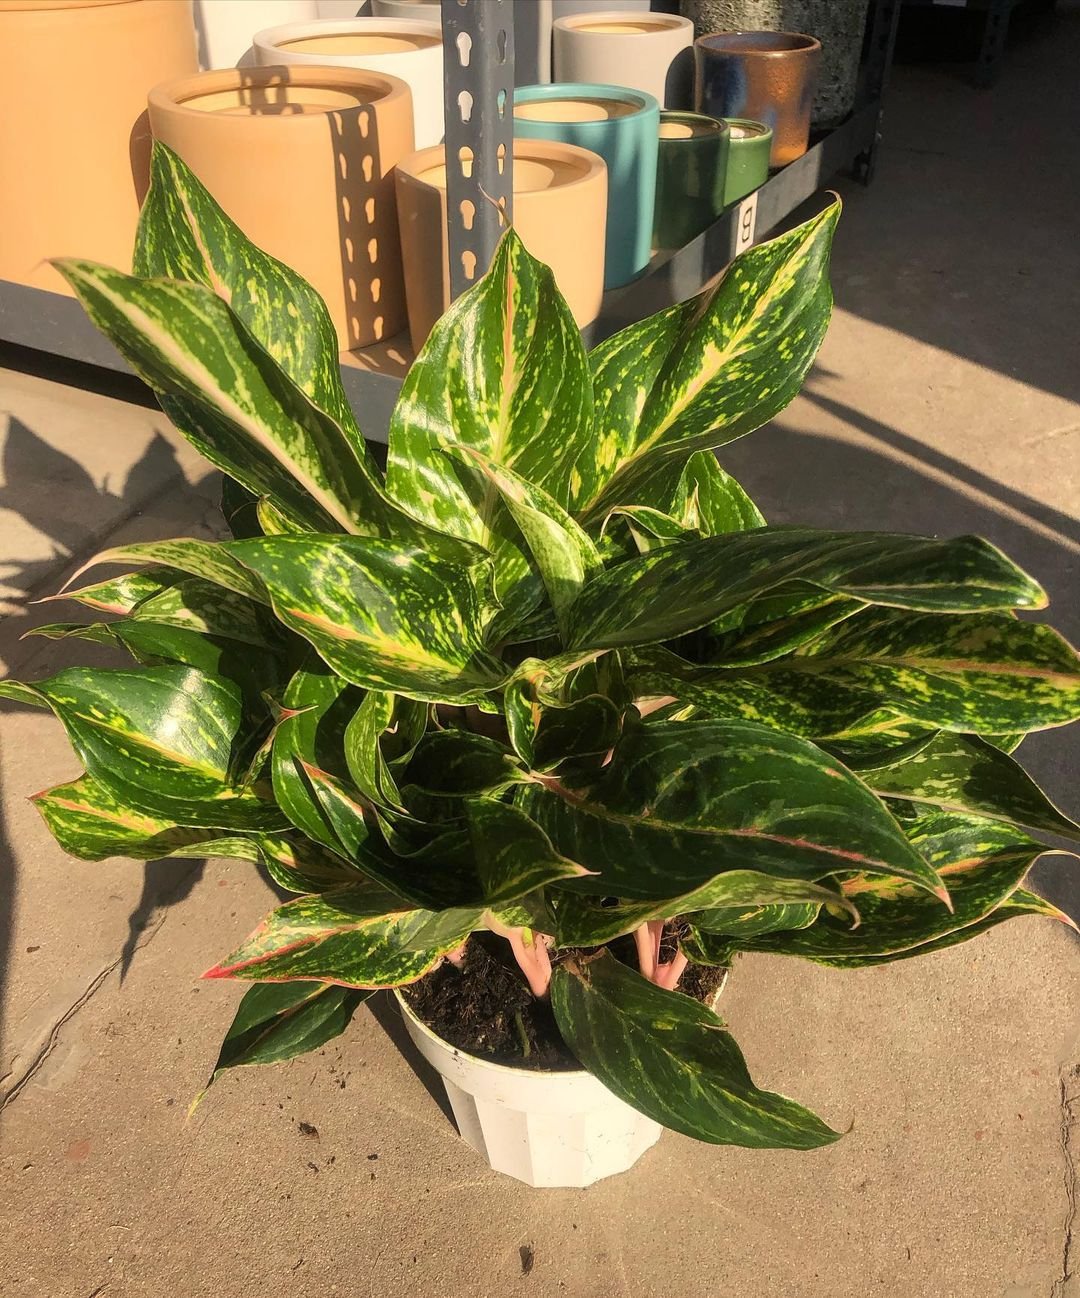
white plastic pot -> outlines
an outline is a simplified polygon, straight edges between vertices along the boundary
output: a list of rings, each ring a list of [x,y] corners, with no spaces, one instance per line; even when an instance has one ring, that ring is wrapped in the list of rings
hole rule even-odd
[[[252,41],[256,31],[269,25],[303,21],[316,18],[318,14],[316,0],[197,0],[195,7],[195,22],[198,41],[200,67],[206,70],[253,65]]]
[[[395,994],[412,1042],[442,1078],[462,1138],[494,1168],[534,1187],[582,1187],[627,1170],[658,1140],[663,1128],[627,1105],[587,1071],[551,1072],[513,1068],[476,1058],[448,1044],[416,1017],[399,991]]]
[[[408,83],[412,96],[416,148],[427,147],[441,142],[444,133],[442,33],[440,23],[414,19],[355,18],[351,20],[296,23],[261,31],[253,37],[258,63],[263,66],[300,64],[323,67],[353,67],[397,77]]]

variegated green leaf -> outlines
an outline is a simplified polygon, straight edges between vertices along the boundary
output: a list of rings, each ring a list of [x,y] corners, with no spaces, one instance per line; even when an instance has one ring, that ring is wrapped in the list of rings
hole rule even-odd
[[[913,949],[957,933],[984,919],[1018,888],[1034,860],[1047,849],[1012,827],[988,820],[938,812],[923,816],[908,829],[913,844],[932,863],[949,889],[952,911],[936,904],[923,893],[899,880],[885,881],[869,876],[846,879],[841,888],[859,909],[861,924],[855,931],[825,911],[809,928],[760,936],[740,945],[741,949],[796,955],[822,963],[844,967],[851,959],[865,963]]]
[[[607,954],[568,961],[555,968],[551,986],[552,1007],[562,1035],[586,1068],[625,1102],[666,1126],[705,1142],[758,1148],[812,1149],[831,1143],[840,1137],[814,1114],[788,1098],[756,1088],[733,1038],[713,1011],[689,997],[657,987]]]
[[[431,912],[410,908],[375,884],[353,885],[289,902],[272,912],[237,949],[202,976],[206,978],[235,977],[263,982],[305,979],[361,988],[393,987],[413,982],[434,967],[450,945],[419,951],[409,949],[409,940],[431,917]]]
[[[348,723],[344,735],[344,755],[349,774],[359,792],[374,804],[404,810],[395,779],[381,747],[382,737],[393,725],[396,702],[396,695],[378,691],[369,691],[365,695]]]
[[[298,523],[325,531],[385,534],[393,530],[395,510],[384,497],[367,458],[328,413],[318,408],[261,346],[224,300],[204,284],[141,278],[86,261],[67,259],[55,262],[96,325],[104,331],[136,372],[163,398],[163,408],[177,428],[205,458],[259,496],[271,494],[278,508]]]
[[[187,538],[179,538],[171,540],[131,543],[102,551],[81,566],[69,580],[74,582],[84,572],[97,565],[130,562],[138,564],[160,564],[203,580],[237,594],[264,604],[269,602],[264,585],[220,543]],[[139,574],[131,574],[127,577],[114,580],[124,582],[132,597],[142,590],[144,598],[155,592],[143,585],[133,585]],[[72,592],[62,591],[56,598],[80,598],[89,591],[98,591],[97,586]],[[105,590],[112,594],[114,582],[105,582]],[[131,608],[105,610],[130,612]],[[157,580],[154,569],[150,575],[151,580]]]
[[[547,834],[558,851],[598,874],[563,885],[586,893],[658,901],[694,891],[725,870],[743,869],[814,882],[835,871],[863,870],[908,879],[933,894],[937,905],[948,896],[940,879],[909,842],[881,802],[853,776],[815,746],[792,736],[744,722],[670,721],[630,728],[591,788],[567,788],[549,777],[523,792],[519,803]]]
[[[1080,826],[1059,811],[1013,758],[974,736],[941,734],[902,762],[862,771],[863,780],[880,796],[954,811],[975,813],[1080,841]]]
[[[231,682],[176,665],[135,670],[97,670],[70,668],[32,686],[19,686],[15,696],[25,701],[27,691],[40,705],[51,708],[64,727],[89,776],[133,808],[189,826],[224,829],[273,829],[283,825],[283,818],[273,803],[264,799],[263,790],[243,787],[234,782],[240,757],[242,702],[239,689]],[[12,697],[10,682],[0,682],[0,696]]]
[[[460,461],[478,468],[500,497],[521,533],[527,550],[540,572],[560,630],[565,634],[567,613],[588,578],[600,571],[602,564],[595,545],[586,533],[548,492],[472,447],[454,446],[447,449]]]
[[[970,940],[1008,920],[1028,916],[1035,916],[1057,920],[1075,931],[1077,926],[1071,917],[1045,899],[1023,888],[1018,888],[989,914],[967,926],[945,934],[935,939],[907,949],[861,959],[857,958],[830,961],[831,966],[847,969],[867,968],[911,958],[925,956]]]
[[[790,902],[762,906],[722,907],[700,912],[693,916],[694,933],[713,936],[728,935],[734,939],[783,930],[803,928],[814,922],[821,909],[820,902]],[[827,904],[835,905],[834,901]]]
[[[392,496],[418,518],[443,531],[493,549],[511,525],[503,513],[497,490],[477,473],[448,458],[443,452],[454,444],[465,444],[549,493],[564,510],[578,507],[596,473],[591,466],[596,449],[592,425],[592,391],[579,331],[555,285],[550,269],[530,257],[512,228],[503,237],[487,275],[454,302],[435,327],[406,378],[391,422],[386,484]]]
[[[884,703],[924,725],[962,732],[1027,731],[1065,724],[1080,717],[1080,657],[1054,629],[1000,614],[954,617],[877,609],[832,629],[804,647],[800,654],[777,665],[779,671],[808,673],[829,686],[869,688]]]
[[[550,902],[556,921],[555,937],[560,946],[596,946],[631,932],[645,922],[690,915],[695,923],[706,923],[705,917],[694,912],[721,913],[715,908],[777,910],[783,907],[808,906],[815,911],[824,903],[833,904],[848,912],[853,923],[858,921],[858,910],[837,890],[796,879],[775,877],[748,870],[734,869],[718,875],[693,891],[659,901],[633,902],[622,900],[610,905],[610,900],[577,894],[560,888],[552,891]]]
[[[768,422],[796,396],[826,331],[833,301],[827,275],[830,247],[841,204],[837,200],[815,217],[778,238],[750,249],[732,262],[716,287],[613,336],[591,354],[596,410],[598,473],[584,501],[594,513],[618,504],[653,503],[646,494],[657,480],[674,479],[693,452],[719,447]]]
[[[336,334],[324,302],[315,289],[291,269],[254,245],[225,213],[187,165],[167,146],[155,141],[151,161],[151,184],[141,212],[133,262],[134,274],[146,278],[164,278],[205,285],[223,299],[273,360],[319,409],[331,417],[362,459],[370,459],[342,386]]]
[[[790,589],[768,594],[729,615],[732,625],[709,627],[707,646],[701,655],[711,664],[729,669],[740,666],[751,666],[775,660],[814,640],[826,630],[852,617],[868,607],[862,601],[828,593],[806,584],[793,583]]]
[[[686,527],[695,529],[705,536],[753,530],[766,525],[766,519],[740,484],[720,466],[712,451],[698,451],[691,455],[684,466],[676,491],[673,510]]]
[[[269,592],[275,613],[287,627],[305,637],[336,672],[355,684],[371,689],[396,692],[419,700],[473,702],[497,686],[504,674],[501,665],[483,647],[480,574],[427,552],[376,539],[296,535],[226,543],[225,549],[258,577]]]
[[[694,631],[753,598],[794,581],[814,584],[829,592],[872,603],[917,610],[972,611],[1044,606],[1046,595],[1036,583],[987,542],[971,536],[949,541],[886,533],[834,533],[795,528],[764,528],[752,532],[711,537],[650,553],[608,569],[586,584],[571,613],[571,642],[574,648],[603,648],[652,643]]]
[[[181,572],[175,568],[161,567],[128,573],[73,589],[64,589],[59,593],[45,597],[39,602],[46,603],[64,600],[73,600],[98,611],[120,615],[131,613],[143,601],[165,591],[182,578]]]
[[[328,982],[296,982],[256,984],[246,991],[224,1040],[210,1081],[231,1067],[283,1062],[313,1050],[340,1035],[349,1024],[357,1008],[372,994],[372,989],[345,988]]]
[[[139,811],[123,802],[112,789],[85,775],[75,781],[48,789],[33,796],[32,800],[60,846],[69,854],[85,860],[101,860],[116,856],[145,860],[152,860],[176,855],[181,849],[198,848],[197,855],[232,855],[234,851],[223,852],[220,845],[226,841],[235,849],[233,840],[223,840],[218,829],[181,826],[162,817]],[[253,838],[250,842],[250,859],[258,859],[257,846]]]
[[[473,798],[466,805],[468,823],[476,867],[482,886],[486,906],[496,907],[517,901],[534,890],[569,878],[579,877],[587,873],[587,869],[556,852],[546,835],[530,818],[517,808],[489,798]]]
[[[344,735],[351,716],[363,697],[360,692],[316,659],[294,674],[283,695],[282,704],[289,714],[276,729],[271,752],[271,766],[274,795],[279,806],[292,823],[309,837],[335,850],[341,850],[341,844],[312,790],[304,769],[308,765],[339,775],[345,774]]]
[[[497,794],[522,781],[526,777],[522,765],[504,745],[487,736],[457,729],[428,732],[421,741],[403,773],[403,780],[426,793],[457,798]]]

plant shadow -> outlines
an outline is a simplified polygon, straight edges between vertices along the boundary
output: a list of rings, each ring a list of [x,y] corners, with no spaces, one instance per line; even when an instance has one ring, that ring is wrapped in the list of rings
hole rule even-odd
[[[446,1092],[438,1073],[423,1057],[408,1034],[401,1012],[390,992],[381,992],[371,997],[367,1003],[370,1012],[391,1042],[412,1069],[437,1106],[457,1131],[457,1124]]]

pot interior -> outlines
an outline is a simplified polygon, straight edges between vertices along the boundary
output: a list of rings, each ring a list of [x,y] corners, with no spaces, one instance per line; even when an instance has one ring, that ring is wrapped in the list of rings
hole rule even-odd
[[[573,96],[565,98],[537,99],[514,104],[514,116],[519,119],[564,123],[612,120],[632,115],[640,110],[640,104],[632,100],[613,97],[598,97]]]
[[[720,123],[689,119],[676,119],[672,120],[662,120],[659,129],[659,138],[665,140],[685,140],[695,138],[713,137],[721,134],[722,129]]]
[[[589,166],[583,161],[560,158],[530,158],[515,151],[513,169],[513,193],[520,194],[544,191],[576,182],[588,174]],[[443,162],[417,172],[418,179],[436,188],[445,189],[447,185],[447,168]]]
[[[604,20],[584,20],[568,25],[569,29],[577,32],[600,35],[652,35],[660,31],[671,30],[679,25],[669,20],[665,21],[662,17],[651,18],[644,16],[632,18],[628,16],[624,18],[611,18]]]
[[[816,38],[802,34],[759,31],[761,32],[733,32],[712,34],[701,37],[698,43],[707,50],[726,53],[771,55],[796,52],[807,52],[820,48]]]
[[[764,124],[748,122],[728,122],[730,138],[734,140],[741,139],[758,138],[768,133],[768,129]]]
[[[185,108],[217,115],[250,116],[285,116],[312,115],[367,104],[383,97],[385,90],[291,83],[267,85],[249,84],[200,93],[195,92],[180,101]]]
[[[288,52],[329,56],[369,55],[406,53],[442,44],[439,37],[424,33],[404,33],[389,31],[373,31],[369,32],[344,32],[310,36],[277,42],[275,48]]]

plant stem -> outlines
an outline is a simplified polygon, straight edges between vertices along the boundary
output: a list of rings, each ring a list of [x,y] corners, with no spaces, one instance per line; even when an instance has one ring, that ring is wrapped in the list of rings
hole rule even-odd
[[[679,950],[672,960],[662,965],[658,966],[655,981],[658,986],[668,990],[674,990],[687,966],[688,962],[687,956]]]
[[[517,928],[508,930],[503,934],[509,942],[516,960],[526,979],[533,994],[539,999],[546,999],[548,995],[552,970],[548,947],[549,939],[546,935]],[[529,940],[524,936],[529,931]]]
[[[656,973],[656,946],[648,923],[642,923],[634,932],[634,938],[637,951],[640,972],[648,980],[653,981]]]

